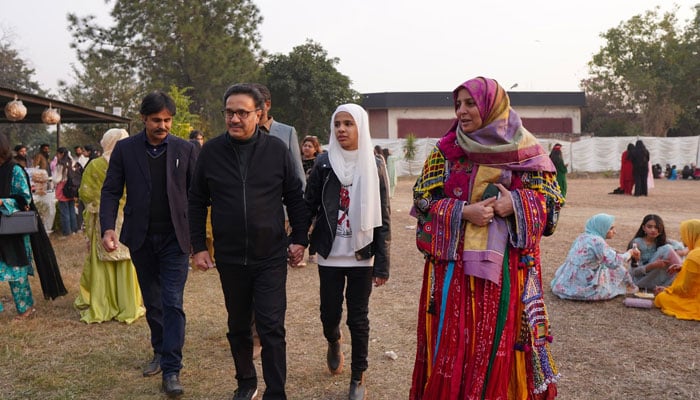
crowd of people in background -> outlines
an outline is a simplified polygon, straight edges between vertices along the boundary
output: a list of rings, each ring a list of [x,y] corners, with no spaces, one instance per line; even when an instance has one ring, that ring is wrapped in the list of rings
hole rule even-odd
[[[651,164],[649,153],[641,139],[634,144],[629,143],[626,150],[621,154],[621,162],[619,178],[619,187],[609,194],[619,194],[639,196],[648,196],[648,189],[653,189],[654,179],[682,180],[691,179],[700,180],[700,169],[696,167],[695,163],[684,165],[683,170],[679,172],[676,165],[666,164],[665,169],[659,163]]]
[[[680,172],[679,172],[676,165],[666,164],[665,168],[662,168],[661,164],[656,163],[652,167],[653,174],[655,179],[682,180],[689,180],[693,179],[696,180],[700,179],[700,169],[697,168],[695,163],[685,164]]]

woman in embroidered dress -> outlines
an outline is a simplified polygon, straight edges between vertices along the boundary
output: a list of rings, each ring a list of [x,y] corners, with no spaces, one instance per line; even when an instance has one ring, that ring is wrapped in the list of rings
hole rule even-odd
[[[638,291],[627,269],[627,265],[632,258],[639,258],[639,249],[630,249],[624,253],[618,253],[606,243],[605,239],[611,239],[615,236],[614,217],[610,215],[601,213],[593,216],[586,223],[584,233],[577,237],[573,243],[565,261],[557,270],[551,283],[551,288],[554,294],[563,299],[578,300],[604,300]]]
[[[479,77],[461,84],[452,92],[457,120],[432,150],[414,187],[414,212],[418,219],[417,245],[426,258],[418,318],[417,349],[410,399],[550,399],[556,396],[556,382],[559,376],[549,349],[551,338],[541,282],[539,244],[540,236],[553,233],[559,208],[563,203],[555,177],[555,167],[534,136],[524,128],[518,115],[511,109],[506,92],[495,80]]]
[[[0,280],[9,284],[17,313],[16,320],[25,319],[33,315],[35,311],[33,298],[28,275],[33,275],[32,256],[29,235],[5,235],[0,237]],[[31,194],[26,174],[21,166],[13,161],[8,138],[4,134],[0,134],[0,213],[7,215],[17,211],[27,210],[31,201]],[[0,313],[4,310],[0,301]]]
[[[690,250],[677,276],[674,280],[670,287],[666,288],[657,295],[653,303],[666,314],[684,320],[695,320],[700,321],[700,220],[694,219],[682,222],[680,226],[680,232],[682,241],[687,247]]]
[[[634,282],[639,288],[652,291],[659,287],[669,286],[674,279],[682,263],[682,257],[688,254],[688,249],[676,241],[667,239],[664,223],[660,215],[650,214],[645,216],[637,232],[628,247],[636,246],[640,250],[641,254],[636,266],[632,268],[631,272]]]
[[[79,195],[85,206],[84,217],[85,233],[89,241],[89,253],[86,259],[80,281],[80,292],[73,305],[80,311],[81,321],[91,323],[115,320],[129,324],[145,314],[142,298],[136,275],[135,268],[131,261],[129,250],[120,243],[116,251],[107,253],[102,246],[99,222],[99,209],[101,189],[105,178],[111,152],[118,141],[129,136],[125,129],[110,129],[104,134],[100,143],[103,149],[102,157],[94,159],[87,165],[82,177]],[[126,194],[121,200],[118,216],[118,230],[123,220],[123,206]]]

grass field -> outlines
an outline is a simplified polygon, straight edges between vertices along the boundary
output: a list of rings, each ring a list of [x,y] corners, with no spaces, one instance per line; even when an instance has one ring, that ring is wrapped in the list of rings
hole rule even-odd
[[[624,248],[648,212],[663,216],[669,237],[678,239],[678,225],[684,219],[700,218],[697,196],[700,190],[700,181],[657,181],[649,196],[639,198],[607,194],[618,186],[615,178],[579,178],[569,180],[568,204],[563,208],[556,234],[542,240],[543,274],[547,303],[554,332],[553,351],[562,376],[559,386],[560,399],[700,399],[700,322],[675,320],[655,310],[625,308],[621,298],[595,303],[563,301],[552,295],[548,284],[576,236],[582,232],[585,221],[594,213],[605,212],[616,215],[617,236],[609,242],[618,249]],[[141,367],[151,356],[148,329],[144,318],[129,326],[114,322],[89,325],[80,322],[73,305],[86,251],[85,240],[77,235],[64,240],[52,238],[69,294],[54,301],[44,301],[37,277],[31,279],[38,314],[32,320],[12,322],[15,312],[13,302],[5,300],[5,312],[0,315],[0,399],[159,399],[160,377],[142,378]],[[370,305],[371,337],[367,386],[370,399],[406,399],[410,385],[415,347],[415,328],[423,262],[414,244],[414,219],[408,215],[413,179],[402,178],[392,201],[392,266],[390,282],[373,292]],[[188,399],[229,399],[236,387],[235,373],[226,338],[226,315],[217,272],[191,272],[186,288],[187,331],[181,379]],[[345,399],[350,378],[348,369],[339,376],[330,376],[325,366],[325,344],[318,315],[318,275],[314,264],[289,271],[287,329],[289,399]],[[0,297],[10,296],[7,283],[0,283]],[[394,361],[384,353],[394,351],[399,357]],[[348,360],[350,348],[347,343],[342,346]],[[344,325],[344,337],[350,337]]]

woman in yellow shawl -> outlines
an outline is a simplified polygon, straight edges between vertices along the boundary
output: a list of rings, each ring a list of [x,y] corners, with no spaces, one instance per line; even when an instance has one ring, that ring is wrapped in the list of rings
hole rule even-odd
[[[654,303],[663,313],[685,320],[700,320],[700,219],[691,219],[681,223],[680,228],[681,239],[686,246],[690,250],[678,274],[670,286],[666,288],[656,296]]]
[[[106,174],[111,153],[117,142],[129,136],[125,129],[110,129],[104,134],[100,143],[103,149],[103,156],[90,161],[83,174],[79,191],[80,199],[85,203],[84,219],[85,233],[89,241],[89,251],[80,280],[80,292],[73,305],[80,311],[81,321],[91,323],[115,320],[129,324],[146,314],[134,266],[131,261],[129,250],[120,243],[117,250],[107,253],[101,244],[99,216],[100,193]],[[122,197],[117,222],[117,232],[121,229],[125,197]]]

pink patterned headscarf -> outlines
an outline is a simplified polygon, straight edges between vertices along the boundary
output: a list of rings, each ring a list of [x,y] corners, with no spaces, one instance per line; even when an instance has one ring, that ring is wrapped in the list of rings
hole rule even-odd
[[[478,77],[464,82],[453,91],[453,96],[455,100],[459,90],[463,88],[467,90],[474,100],[478,108],[482,121],[482,126],[474,132],[468,133],[463,133],[456,120],[450,131],[456,132],[458,145],[472,161],[478,164],[513,170],[525,170],[556,171],[554,166],[547,154],[532,134],[525,129],[519,116],[510,106],[509,98],[506,92],[495,80],[483,77]]]

